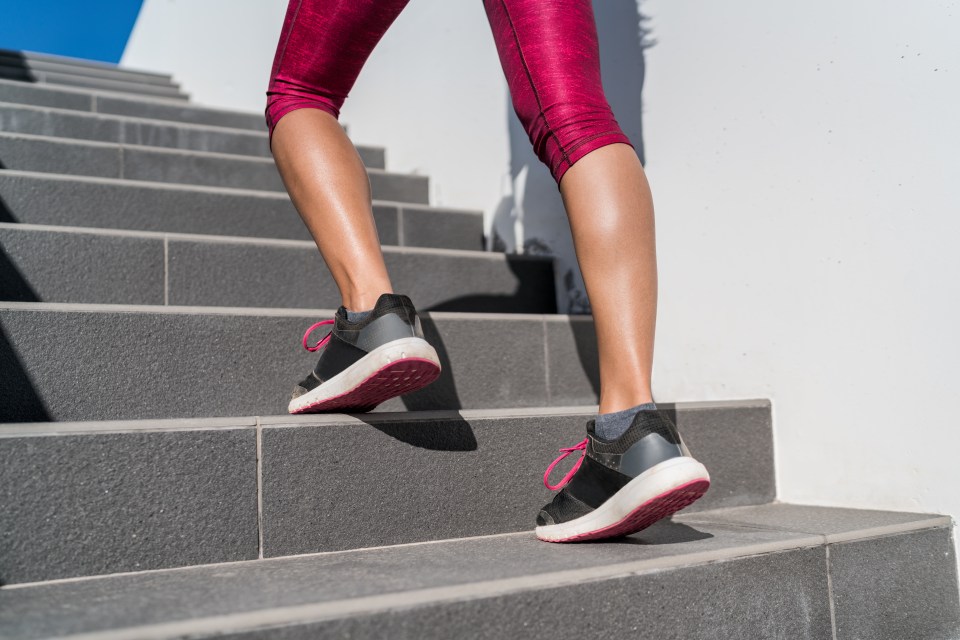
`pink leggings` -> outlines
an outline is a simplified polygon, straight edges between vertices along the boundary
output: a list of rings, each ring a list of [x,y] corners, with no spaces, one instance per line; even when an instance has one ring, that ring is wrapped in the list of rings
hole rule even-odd
[[[514,108],[539,159],[548,167],[558,185],[566,170],[587,153],[602,146],[619,142],[633,146],[615,119],[601,86],[598,39],[591,0],[483,0]],[[266,117],[271,141],[275,125],[284,115],[298,108],[323,109],[338,119],[341,107],[371,52],[409,0],[290,0],[274,61],[267,93]]]

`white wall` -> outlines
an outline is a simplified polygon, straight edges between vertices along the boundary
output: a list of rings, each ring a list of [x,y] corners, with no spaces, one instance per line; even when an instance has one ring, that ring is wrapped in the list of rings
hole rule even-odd
[[[126,67],[147,69],[172,73],[194,100],[198,103],[263,113],[265,105],[265,95],[274,53],[286,6],[286,0],[145,0],[120,63]]]
[[[595,1],[601,37],[605,84],[618,119],[641,146],[656,202],[661,287],[655,379],[656,398],[671,400],[767,397],[773,399],[780,499],[788,501],[960,514],[956,402],[960,355],[960,196],[954,181],[960,146],[960,48],[956,44],[960,7],[954,0],[913,3],[811,0],[805,3],[690,0],[639,0],[654,45],[641,54],[633,0]],[[389,168],[431,175],[433,203],[484,209],[510,245],[550,232],[547,243],[569,261],[569,239],[552,178],[532,157],[513,114],[481,3],[413,0],[374,52],[341,114],[356,142],[387,146]],[[123,63],[173,72],[201,102],[260,110],[284,3],[247,0],[147,0]],[[209,44],[199,39],[221,12],[232,17],[216,29],[231,36]],[[525,217],[526,231],[512,238],[518,216]]]
[[[657,397],[676,399],[766,397],[773,398],[780,499],[787,501],[945,513],[960,519],[960,420],[956,411],[960,378],[960,195],[955,178],[960,168],[960,45],[960,5],[956,2],[771,2],[688,0],[647,0],[641,4],[657,44],[647,51],[644,123],[648,173],[656,201],[661,281],[656,367]]]
[[[431,176],[431,204],[492,211],[498,201],[508,161],[506,89],[490,30],[480,2],[454,3],[443,0],[413,0],[403,11],[374,50],[343,107],[340,118],[355,143],[387,147],[387,169]],[[195,101],[202,104],[263,112],[269,75],[286,6],[286,0],[146,0],[121,65],[171,72]]]

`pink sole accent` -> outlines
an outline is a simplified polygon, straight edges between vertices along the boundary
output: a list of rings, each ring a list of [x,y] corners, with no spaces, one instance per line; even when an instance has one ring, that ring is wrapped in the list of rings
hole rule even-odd
[[[343,412],[364,412],[369,411],[388,399],[414,391],[428,385],[439,377],[440,369],[435,362],[421,358],[404,358],[393,361],[382,367],[350,390],[339,395],[301,408],[290,413],[295,414],[338,411]]]
[[[639,506],[618,522],[601,529],[562,539],[539,539],[550,542],[573,542],[593,540],[625,536],[642,530],[690,505],[704,495],[710,484],[709,480],[697,479],[675,488],[651,499]]]

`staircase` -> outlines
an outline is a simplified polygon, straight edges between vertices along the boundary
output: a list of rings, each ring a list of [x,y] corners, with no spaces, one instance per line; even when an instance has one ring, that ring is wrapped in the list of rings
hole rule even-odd
[[[776,502],[771,404],[764,400],[663,404],[715,481],[707,495],[689,510],[627,539],[599,544],[551,545],[532,538],[533,517],[550,496],[539,478],[558,448],[578,442],[597,402],[596,346],[591,318],[557,314],[550,258],[484,252],[482,212],[429,206],[426,177],[389,171],[384,148],[359,147],[373,190],[376,223],[394,285],[418,304],[427,336],[440,353],[444,373],[435,384],[364,414],[285,415],[289,391],[317,358],[300,347],[302,331],[340,305],[335,286],[284,191],[269,154],[262,116],[192,105],[169,77],[59,58],[0,51],[0,372],[0,638],[555,638],[560,637],[897,639],[960,638],[960,615],[951,518],[943,516],[793,505]]]

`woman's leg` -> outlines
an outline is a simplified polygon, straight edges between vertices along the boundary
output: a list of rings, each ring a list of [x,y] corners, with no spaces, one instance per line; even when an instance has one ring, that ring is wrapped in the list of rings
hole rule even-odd
[[[651,402],[651,374],[656,312],[657,284],[653,206],[647,179],[633,146],[616,121],[603,92],[600,77],[598,44],[591,0],[483,0],[517,114],[528,133],[536,154],[551,171],[563,198],[596,327],[600,370],[600,410],[601,415]]]
[[[596,149],[578,161],[562,177],[559,186],[571,226],[578,262],[582,271],[595,322],[600,358],[600,414],[614,412],[652,401],[651,381],[657,302],[657,274],[653,204],[647,179],[635,150],[629,145],[615,143]]]
[[[581,449],[584,454],[558,486],[549,484],[550,466],[543,482],[559,492],[538,514],[536,534],[542,540],[561,542],[617,537],[639,531],[697,500],[710,485],[707,470],[689,455],[672,420],[649,403],[657,288],[653,209],[649,189],[637,154],[615,120],[604,95],[600,79],[599,50],[591,0],[483,0],[516,110],[539,158],[550,168],[564,202],[595,322],[599,350],[601,385],[599,415],[587,423],[587,439],[563,454]]]
[[[409,0],[353,0],[347,3],[330,0],[291,0],[280,36],[269,84],[266,114],[274,158],[289,195],[313,237],[339,289],[345,308],[358,311],[371,309],[381,294],[392,292],[373,218],[369,179],[357,151],[338,121],[340,109],[369,55]]]
[[[371,51],[409,0],[291,0],[281,34],[269,83],[266,115],[273,155],[289,195],[311,233],[341,293],[343,304],[332,321],[317,322],[307,333],[325,324],[333,324],[331,332],[311,348],[304,335],[304,347],[322,351],[314,369],[294,387],[288,409],[291,413],[368,411],[387,399],[418,389],[435,380],[440,371],[439,355],[425,339],[418,316],[410,297],[392,292],[372,214],[371,190],[366,170],[356,150],[338,122],[339,111]]]

